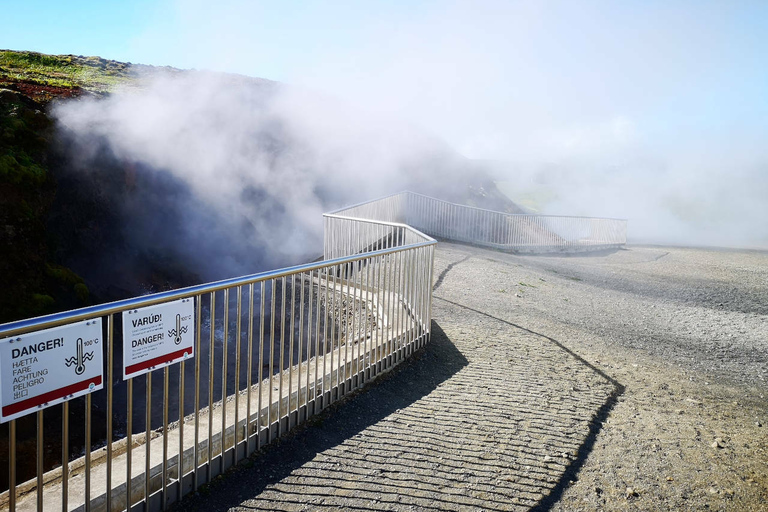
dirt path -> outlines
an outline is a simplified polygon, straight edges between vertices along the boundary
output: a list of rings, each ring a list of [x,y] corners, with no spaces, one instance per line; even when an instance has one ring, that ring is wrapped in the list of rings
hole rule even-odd
[[[581,470],[554,506],[554,510],[768,510],[768,254],[759,252],[637,247],[598,257],[521,257],[443,244],[439,253],[441,267],[465,260],[451,269],[435,293],[505,319],[556,339],[622,385],[623,391],[603,424]],[[476,282],[484,293],[468,292],[467,282]]]
[[[178,510],[700,510],[768,510],[767,372],[766,305],[768,301],[768,255],[761,253],[725,253],[679,249],[636,248],[594,258],[523,257],[442,243],[437,253],[433,341],[424,351],[366,390],[337,405],[284,440],[252,458],[249,467],[241,467],[183,504]]]

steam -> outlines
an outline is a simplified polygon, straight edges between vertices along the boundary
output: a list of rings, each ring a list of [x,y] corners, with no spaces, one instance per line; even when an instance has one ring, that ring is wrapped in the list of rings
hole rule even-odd
[[[482,161],[515,200],[545,213],[628,218],[630,242],[768,247],[768,140],[764,32],[758,21],[766,18],[765,6],[746,3],[707,3],[694,10],[673,3],[559,2],[511,2],[495,0],[420,3],[406,8],[394,2],[359,6],[342,3],[309,3],[289,12],[280,4],[226,0],[213,4],[191,0],[175,0],[148,14],[146,24],[131,42],[131,60],[152,64],[215,69],[269,77],[341,98],[346,106],[295,87],[288,89],[264,81],[260,88],[220,86],[218,78],[197,73],[157,83],[132,95],[118,95],[104,102],[65,106],[58,112],[63,123],[84,139],[103,137],[119,156],[173,173],[225,219],[243,215],[266,242],[294,253],[318,242],[320,212],[327,205],[358,201],[407,186],[414,169],[426,169],[418,181],[443,183],[446,194],[451,192],[440,168],[457,165],[443,145],[422,134],[434,134],[463,156]],[[252,186],[269,192],[301,229],[277,242],[242,190]]]
[[[678,245],[717,246],[768,249],[768,181],[768,158],[764,158],[756,151],[730,143],[727,148],[712,146],[687,154],[683,147],[663,152],[643,147],[635,141],[618,149],[601,147],[611,137],[603,137],[597,148],[590,147],[586,154],[568,154],[542,161],[495,162],[488,164],[503,189],[523,206],[541,213],[629,218],[629,241],[633,243],[652,243]]]
[[[765,32],[758,20],[767,19],[766,5],[752,2],[712,2],[695,5],[665,2],[546,1],[537,2],[490,0],[420,3],[403,8],[400,3],[308,3],[288,14],[283,7],[260,2],[224,1],[212,6],[192,0],[176,0],[171,10],[153,18],[136,44],[153,63],[226,69],[328,91],[357,107],[410,120],[428,133],[435,133],[466,157],[490,161],[498,180],[507,182],[512,199],[533,201],[541,213],[628,217],[630,241],[641,242],[768,247],[768,154],[766,150],[768,107],[766,100]],[[169,18],[175,22],[178,54],[166,44]]]
[[[402,124],[362,115],[337,101],[273,82],[231,75],[196,72],[156,75],[138,88],[124,90],[104,99],[85,99],[60,103],[54,113],[71,143],[78,167],[85,173],[108,173],[101,161],[106,150],[122,166],[135,170],[152,183],[126,198],[122,207],[124,230],[130,246],[163,248],[158,252],[183,259],[193,272],[208,280],[309,261],[322,254],[322,212],[401,190],[412,184],[411,169],[422,168],[433,154],[451,154],[442,144]],[[109,183],[109,175],[97,177]]]

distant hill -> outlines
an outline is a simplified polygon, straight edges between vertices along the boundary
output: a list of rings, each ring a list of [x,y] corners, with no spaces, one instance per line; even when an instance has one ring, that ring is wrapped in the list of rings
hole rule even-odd
[[[347,134],[344,120],[331,119],[308,132],[305,126],[317,120],[302,113],[322,103],[332,119],[337,109],[312,93],[304,94],[304,101],[276,111],[277,92],[290,87],[258,78],[155,67],[73,55],[53,55],[5,50],[0,52],[0,274],[4,293],[0,295],[0,322],[23,318],[216,279],[304,262],[321,254],[319,212],[408,188],[452,201],[503,211],[522,211],[500,192],[480,167],[429,137],[405,157],[391,160],[399,168],[373,186],[371,174],[398,148],[387,146],[398,140],[399,127],[390,127],[387,133],[357,117]],[[145,126],[159,132],[136,146],[125,145],[132,131],[121,131],[120,107],[164,109],[164,102],[199,101],[200,93],[188,100],[178,97],[202,80],[217,87],[201,96],[219,104],[202,108],[189,104],[163,115],[185,115],[190,110],[192,123],[185,119],[166,142],[162,124],[176,121],[162,116]],[[207,196],[200,169],[212,171],[216,188],[233,194],[218,202]],[[195,154],[196,175],[185,176],[183,163],[161,154],[165,150]],[[186,133],[209,121],[217,127],[200,140]],[[260,169],[258,180],[246,172],[251,165]],[[168,90],[159,89],[154,81],[167,79]],[[143,150],[151,142],[158,142],[152,153]],[[240,174],[226,172],[237,162]],[[270,113],[257,122],[247,117]],[[217,155],[227,162],[218,171]],[[332,129],[338,131],[330,139],[323,136]],[[154,114],[146,111],[140,121]],[[144,94],[156,95],[143,102]],[[202,158],[210,168],[198,165]]]

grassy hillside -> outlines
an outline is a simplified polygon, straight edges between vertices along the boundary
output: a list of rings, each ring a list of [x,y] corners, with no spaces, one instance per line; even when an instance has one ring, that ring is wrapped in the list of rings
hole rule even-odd
[[[30,52],[0,51],[0,274],[4,291],[0,296],[0,322],[38,315],[87,304],[90,300],[88,289],[82,279],[69,269],[57,264],[46,223],[58,189],[51,170],[56,164],[56,158],[52,151],[54,136],[53,122],[47,114],[47,105],[54,99],[76,97],[84,94],[103,95],[119,85],[135,81],[138,72],[133,65],[98,58],[67,55],[54,56]]]
[[[47,55],[34,52],[24,52],[5,50],[0,50],[0,88],[9,88],[28,93],[34,100],[45,102],[60,96],[75,96],[83,93],[102,94],[113,91],[116,86],[133,83],[141,73],[154,68],[147,66],[124,63],[92,56],[88,57],[69,55]]]

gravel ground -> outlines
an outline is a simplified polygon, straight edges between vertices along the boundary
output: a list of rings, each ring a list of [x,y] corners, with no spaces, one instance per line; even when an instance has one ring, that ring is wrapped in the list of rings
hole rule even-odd
[[[443,243],[437,251],[433,341],[414,357],[361,392],[341,402],[176,507],[183,510],[768,510],[768,253],[640,246],[597,256],[519,256]]]

